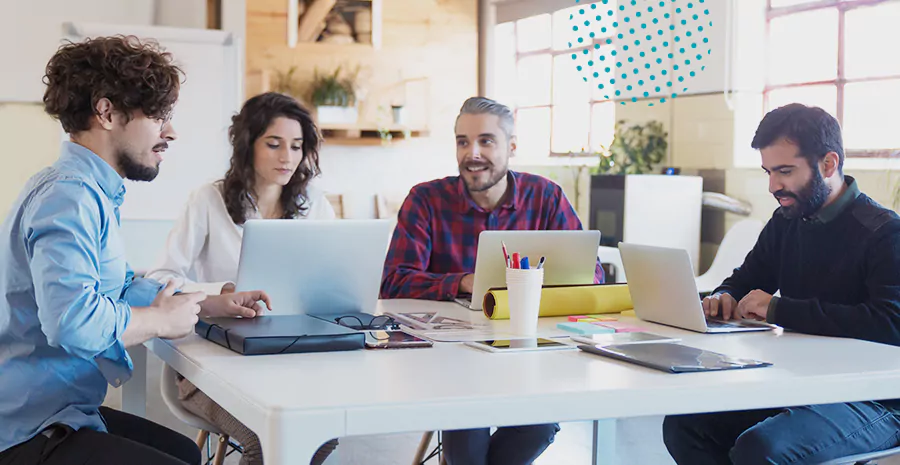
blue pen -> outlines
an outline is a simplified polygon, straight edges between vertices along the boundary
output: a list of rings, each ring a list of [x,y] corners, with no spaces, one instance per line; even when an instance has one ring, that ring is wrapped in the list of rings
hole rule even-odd
[[[542,269],[545,261],[545,257],[542,256],[540,259],[538,264],[537,269]]]
[[[521,269],[529,269],[529,260],[527,256],[521,259]]]

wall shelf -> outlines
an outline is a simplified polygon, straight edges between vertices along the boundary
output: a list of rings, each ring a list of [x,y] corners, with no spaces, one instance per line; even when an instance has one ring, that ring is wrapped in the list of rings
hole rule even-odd
[[[381,48],[382,42],[382,0],[287,0],[288,4],[287,21],[287,45],[291,48],[295,48],[299,43],[310,44],[322,44],[352,46],[363,46],[377,50]],[[353,32],[350,36],[353,42],[347,43],[334,43],[321,40],[323,36],[327,36],[329,32],[325,26],[327,17],[337,15],[350,25]],[[368,16],[368,20],[360,16]]]
[[[345,125],[331,124],[318,126],[327,144],[335,145],[351,145],[355,146],[378,145],[383,144],[382,135],[382,130],[388,131],[391,135],[391,141],[406,140],[416,138],[428,137],[429,131],[423,128],[413,128],[395,125],[380,130],[377,128],[352,125]]]

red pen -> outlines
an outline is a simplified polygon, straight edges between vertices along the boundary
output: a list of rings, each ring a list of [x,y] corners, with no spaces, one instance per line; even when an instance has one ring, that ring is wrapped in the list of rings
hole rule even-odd
[[[517,253],[513,253],[512,258],[512,268],[515,269],[520,269],[519,260],[519,254]]]
[[[502,250],[504,257],[506,267],[510,267],[510,261],[505,242],[501,241]]]

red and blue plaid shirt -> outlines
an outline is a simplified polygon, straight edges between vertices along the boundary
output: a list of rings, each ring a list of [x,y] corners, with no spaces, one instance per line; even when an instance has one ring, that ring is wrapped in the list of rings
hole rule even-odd
[[[481,232],[487,230],[582,230],[582,224],[559,186],[543,177],[510,171],[508,180],[511,191],[504,202],[492,211],[485,211],[473,202],[461,178],[455,176],[420,184],[411,189],[399,212],[398,221],[385,262],[381,290],[381,299],[408,298],[434,300],[451,300],[459,295],[459,286],[464,275],[474,273],[478,239]],[[603,271],[598,262],[594,281],[601,284],[604,279]]]

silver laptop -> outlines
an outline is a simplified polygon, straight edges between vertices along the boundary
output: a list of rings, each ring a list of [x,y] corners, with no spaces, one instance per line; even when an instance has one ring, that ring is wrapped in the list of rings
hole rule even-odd
[[[481,310],[484,296],[490,288],[506,286],[506,269],[502,247],[502,242],[506,244],[509,254],[518,253],[529,258],[531,266],[537,266],[540,258],[545,256],[544,273],[544,285],[567,284],[592,284],[594,280],[599,242],[601,237],[600,231],[568,230],[566,231],[483,231],[479,236],[474,277],[472,299],[458,298],[456,302],[473,310]]]
[[[380,289],[381,278],[392,226],[388,220],[252,220],[245,223],[236,288],[238,291],[259,289],[267,292],[271,299],[273,307],[271,314],[332,314],[362,312],[369,313],[375,311]]]
[[[773,326],[753,320],[732,320],[710,319],[705,316],[695,281],[690,257],[685,250],[620,243],[619,248],[626,274],[636,316],[644,320],[703,333],[720,333],[770,330]]]

